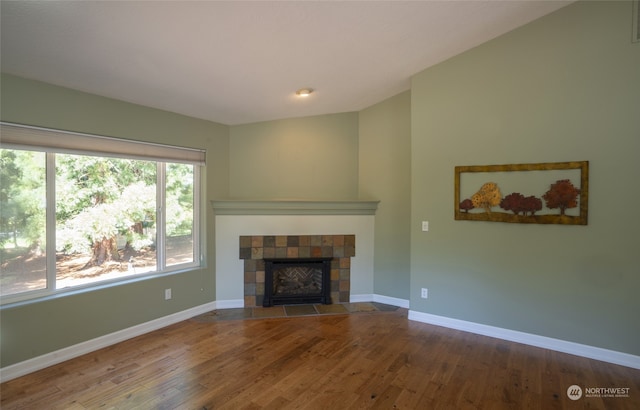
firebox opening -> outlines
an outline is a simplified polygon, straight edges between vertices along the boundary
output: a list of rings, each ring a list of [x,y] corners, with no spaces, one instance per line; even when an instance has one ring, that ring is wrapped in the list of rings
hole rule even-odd
[[[331,258],[284,258],[282,259],[264,259],[265,265],[265,292],[263,306],[267,307],[275,305],[315,303],[331,304],[330,291],[330,280]]]

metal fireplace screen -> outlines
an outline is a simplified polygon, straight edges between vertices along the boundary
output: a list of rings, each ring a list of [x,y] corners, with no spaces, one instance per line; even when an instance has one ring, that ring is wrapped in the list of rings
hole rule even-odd
[[[265,259],[265,293],[263,306],[267,307],[275,305],[294,304],[317,303],[330,304],[330,271],[332,258],[297,258],[295,259]]]

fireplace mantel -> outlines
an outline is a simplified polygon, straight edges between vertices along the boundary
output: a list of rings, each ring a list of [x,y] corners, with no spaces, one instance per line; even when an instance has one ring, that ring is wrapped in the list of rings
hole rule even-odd
[[[375,200],[259,200],[212,200],[211,203],[216,215],[375,215],[379,201]]]
[[[349,301],[359,301],[370,300],[373,293],[373,264],[375,216],[379,201],[372,200],[247,200],[226,199],[210,201],[215,217],[215,257],[216,283],[216,303],[223,308],[240,307],[245,306],[244,261],[238,258],[238,238],[245,236],[337,235],[355,235],[358,239],[358,255],[351,258],[350,267],[350,285],[347,294]]]

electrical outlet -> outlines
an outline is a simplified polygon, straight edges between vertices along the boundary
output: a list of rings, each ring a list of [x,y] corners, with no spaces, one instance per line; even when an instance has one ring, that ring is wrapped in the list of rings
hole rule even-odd
[[[172,292],[171,288],[167,288],[169,289],[165,289],[165,300],[168,300],[172,299]]]
[[[428,299],[428,289],[426,288],[422,288],[421,291],[421,297],[426,299],[427,297]]]
[[[422,231],[429,231],[429,222],[427,221],[422,221]]]

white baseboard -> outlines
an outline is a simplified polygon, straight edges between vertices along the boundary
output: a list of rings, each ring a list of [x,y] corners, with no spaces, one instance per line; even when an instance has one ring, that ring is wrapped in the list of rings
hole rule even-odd
[[[575,355],[633,368],[640,369],[640,356],[605,349],[557,339],[486,325],[425,313],[410,310],[408,314],[409,320],[412,320],[435,325],[469,332],[510,341],[547,349]]]
[[[365,302],[369,302],[373,301],[373,294],[365,294],[353,295],[354,294],[350,295],[349,302],[352,303]]]
[[[211,302],[144,323],[83,342],[49,353],[8,366],[0,369],[0,381],[4,382],[30,373],[94,351],[126,340],[173,324],[210,311],[217,309],[217,302]]]
[[[374,294],[373,297],[373,301],[376,302],[386,304],[403,308],[409,308],[409,300],[401,299],[387,296]]]
[[[242,308],[244,307],[244,299],[236,299],[234,300],[222,300],[216,301],[216,308],[219,309]]]
[[[374,294],[361,294],[357,295],[350,295],[350,303],[367,302],[375,302],[382,303],[403,308],[409,308],[409,300],[401,299],[382,295]]]

